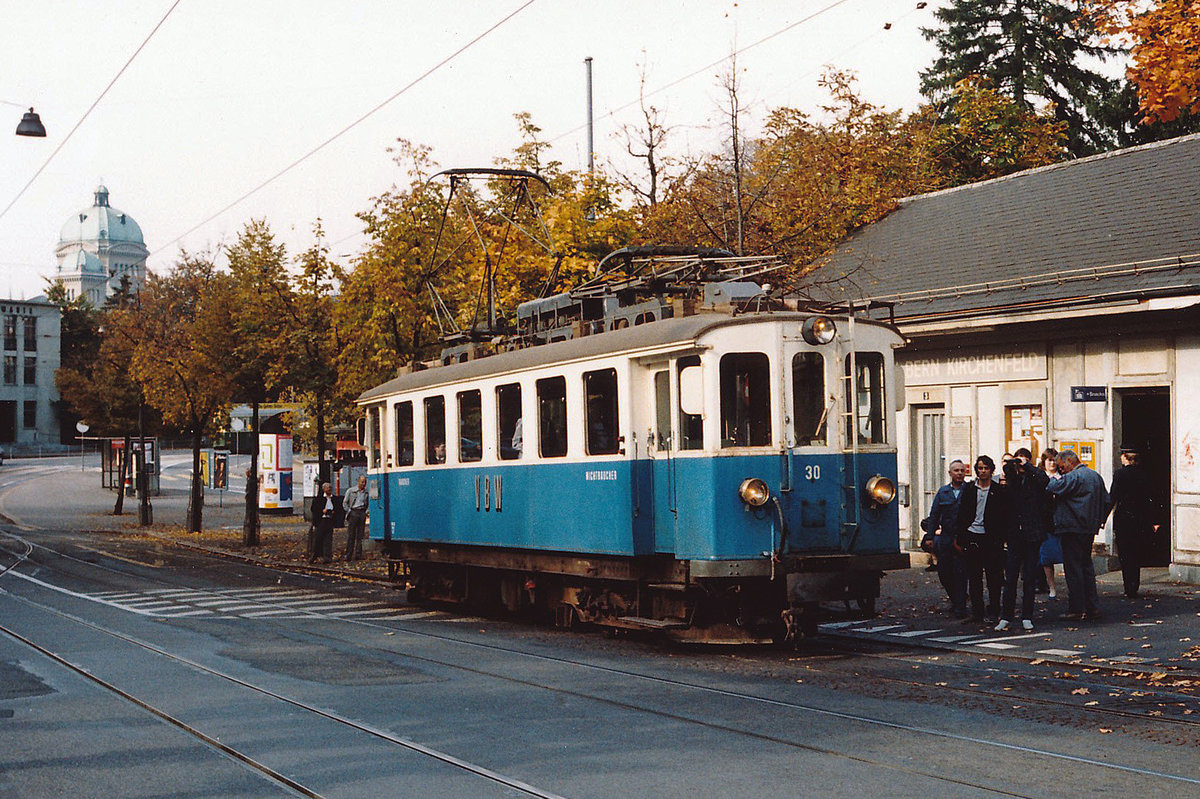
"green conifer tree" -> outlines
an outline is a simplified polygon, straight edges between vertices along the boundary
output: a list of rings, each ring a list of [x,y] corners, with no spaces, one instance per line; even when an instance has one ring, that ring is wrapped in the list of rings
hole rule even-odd
[[[1040,103],[1052,103],[1055,120],[1066,123],[1067,148],[1072,155],[1082,156],[1110,149],[1117,143],[1114,134],[1096,115],[1097,106],[1114,92],[1114,81],[1080,63],[1089,57],[1102,60],[1116,51],[1100,43],[1093,21],[1081,12],[1079,2],[1052,0],[955,0],[934,13],[942,27],[922,30],[925,38],[936,43],[941,54],[929,69],[922,72],[922,92],[935,102],[949,99],[956,83],[972,76],[985,77],[994,88],[1032,111]]]

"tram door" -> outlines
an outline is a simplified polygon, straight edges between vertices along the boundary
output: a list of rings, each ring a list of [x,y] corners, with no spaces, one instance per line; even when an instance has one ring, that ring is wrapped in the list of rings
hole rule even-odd
[[[945,439],[945,412],[943,406],[915,408],[916,458],[913,473],[916,477],[918,502],[912,510],[912,521],[909,532],[913,544],[919,543],[921,535],[919,521],[928,511],[939,488],[948,481]]]
[[[675,482],[676,472],[673,408],[670,370],[664,369],[653,374],[654,428],[647,445],[652,467],[652,494],[654,541],[654,552],[674,552],[677,515]]]

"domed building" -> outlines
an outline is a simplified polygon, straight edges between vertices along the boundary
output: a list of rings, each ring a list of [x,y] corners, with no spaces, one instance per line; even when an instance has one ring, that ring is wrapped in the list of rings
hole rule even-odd
[[[61,280],[70,298],[85,297],[94,307],[98,307],[127,280],[132,290],[138,290],[145,280],[145,263],[148,253],[141,228],[129,215],[110,205],[108,189],[102,185],[96,189],[93,204],[69,218],[63,226],[55,253],[57,260],[56,280]]]

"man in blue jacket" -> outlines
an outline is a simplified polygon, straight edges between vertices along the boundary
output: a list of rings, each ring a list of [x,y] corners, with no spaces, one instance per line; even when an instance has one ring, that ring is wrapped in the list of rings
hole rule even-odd
[[[954,614],[963,617],[967,616],[965,585],[962,573],[961,556],[955,551],[953,529],[959,506],[959,500],[969,468],[963,461],[956,459],[949,464],[950,482],[939,489],[932,502],[929,515],[919,523],[925,534],[922,541],[922,549],[931,550],[937,557],[937,570],[939,579],[947,593]]]
[[[1049,482],[1046,490],[1057,499],[1054,511],[1054,533],[1062,538],[1064,574],[1068,590],[1068,612],[1061,618],[1072,621],[1094,619],[1099,617],[1099,602],[1092,556],[1094,538],[1104,523],[1109,511],[1109,497],[1103,478],[1092,469],[1082,464],[1074,451],[1068,449],[1060,452],[1057,458],[1057,467],[1063,478]]]

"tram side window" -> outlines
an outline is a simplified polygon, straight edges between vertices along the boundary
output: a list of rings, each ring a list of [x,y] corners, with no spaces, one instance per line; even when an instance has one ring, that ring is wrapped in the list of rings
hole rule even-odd
[[[368,411],[368,428],[367,435],[369,443],[370,463],[370,468],[376,469],[381,467],[381,413],[382,409],[378,407],[371,407]]]
[[[679,450],[693,450],[702,449],[704,445],[703,434],[702,415],[686,413],[681,405],[679,409]],[[677,360],[677,377],[686,367],[699,367],[701,363],[699,356],[688,356]]]
[[[827,434],[827,414],[825,391],[824,359],[821,354],[814,352],[801,352],[794,355],[792,365],[793,419],[796,446],[825,445]]]
[[[769,359],[765,353],[729,353],[721,357],[720,366],[721,419],[722,447],[749,446],[765,446],[770,444],[771,426],[771,398],[769,372]]]
[[[616,454],[619,449],[617,378],[615,368],[584,373],[586,428],[586,450],[589,455]]]
[[[444,397],[438,396],[424,399],[424,404],[426,443],[425,464],[441,464],[446,462],[446,446],[445,401]]]
[[[471,390],[457,393],[458,402],[459,456],[460,462],[474,462],[482,460],[482,417],[481,390]]]
[[[669,371],[661,371],[654,374],[656,424],[657,438],[655,446],[658,451],[669,450],[672,433],[672,418],[670,402]]]
[[[884,396],[884,368],[882,352],[856,352],[854,356],[853,375],[853,384],[857,397],[857,412],[853,430],[847,430],[847,447],[854,444],[853,436],[857,436],[857,444],[879,444],[886,443]],[[850,377],[852,369],[851,356],[847,356],[845,364],[845,374]],[[851,412],[851,396],[847,394],[847,413]]]
[[[395,419],[397,462],[397,466],[410,466],[414,464],[414,433],[413,406],[411,400],[395,405]]]
[[[496,393],[499,439],[499,457],[503,460],[512,460],[521,458],[523,447],[523,426],[520,384],[508,384],[497,387]]]
[[[553,377],[536,380],[536,389],[538,400],[539,430],[539,452],[542,457],[564,457],[567,453],[567,421],[566,382],[564,377]]]

